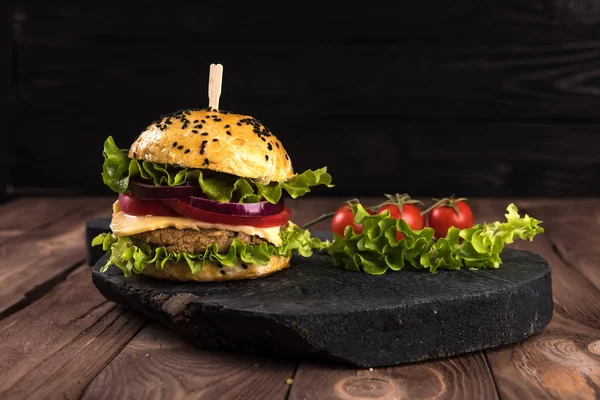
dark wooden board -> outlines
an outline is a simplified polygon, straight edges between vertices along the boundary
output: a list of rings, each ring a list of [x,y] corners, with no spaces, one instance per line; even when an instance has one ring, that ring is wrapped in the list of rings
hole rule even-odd
[[[350,5],[320,4],[318,9],[298,7],[292,14],[271,6],[192,3],[183,8],[149,4],[142,8],[121,2],[71,2],[67,4],[28,0],[16,3],[12,17],[4,20],[14,37],[7,41],[12,60],[10,121],[6,156],[0,160],[19,193],[25,193],[33,175],[39,190],[66,189],[109,195],[100,177],[102,142],[111,133],[122,147],[127,147],[146,125],[160,115],[184,107],[206,106],[208,64],[221,61],[225,67],[221,107],[260,118],[281,139],[298,170],[329,165],[337,186],[321,193],[325,195],[381,195],[401,182],[403,192],[436,196],[458,193],[463,196],[594,196],[599,194],[600,149],[598,67],[600,14],[592,1],[524,0],[517,2],[472,0],[456,4],[439,0]],[[70,147],[69,157],[55,157]]]
[[[281,140],[289,154],[297,172],[327,166],[335,184],[334,188],[314,187],[310,196],[381,196],[385,193],[406,192],[414,196],[441,197],[455,193],[461,196],[500,196],[521,197],[594,195],[600,188],[600,175],[593,172],[600,170],[600,124],[571,126],[545,124],[427,123],[409,123],[397,118],[384,116],[361,120],[344,116],[327,120],[317,116],[310,118],[263,118],[257,115]],[[36,147],[28,150],[28,157],[37,164],[64,163],[60,176],[49,170],[36,169],[35,173],[46,187],[65,188],[92,192],[109,196],[115,194],[103,184],[101,176],[103,142],[108,135],[104,124],[86,125],[86,152],[74,152],[69,163],[53,158],[52,154],[59,153],[61,145],[48,136],[40,136],[36,128],[38,121],[24,116],[20,119],[18,140],[24,143],[36,143]],[[110,130],[117,144],[124,148],[130,145],[146,123],[159,115],[149,113],[142,117],[129,113],[125,116],[113,116],[120,121]],[[61,126],[60,134],[74,139],[86,121],[101,119],[102,115],[88,116],[66,113],[47,115],[46,120],[49,128]],[[13,175],[18,190],[24,190],[32,171],[28,166],[14,167]],[[246,110],[255,115],[256,108]],[[31,114],[38,115],[38,111],[32,109]]]
[[[320,3],[318,9],[298,6],[292,14],[271,5],[188,4],[184,7],[147,4],[143,9],[123,2],[57,4],[34,0],[19,2],[26,21],[22,23],[18,50],[21,54],[20,79],[24,81],[23,97],[46,106],[49,112],[98,108],[101,114],[114,110],[165,112],[175,104],[187,105],[204,100],[209,62],[220,62],[225,65],[222,105],[237,110],[255,109],[256,116],[281,115],[395,116],[400,119],[441,120],[546,120],[597,121],[600,98],[595,84],[600,33],[595,29],[600,17],[595,7],[577,2],[526,0],[518,2],[469,0],[458,5],[439,0],[345,5]],[[80,101],[94,93],[93,105]],[[209,38],[218,32],[218,40]],[[115,120],[110,118],[112,132]]]
[[[113,267],[102,275],[98,270],[105,260],[101,259],[94,268],[93,281],[100,291],[110,300],[129,306],[170,327],[182,338],[201,347],[230,349],[337,362],[364,367],[391,365],[464,353],[518,341],[543,329],[551,320],[552,308],[550,267],[542,257],[527,251],[507,250],[503,255],[504,262],[499,269],[478,271],[441,271],[436,274],[411,270],[375,276],[334,269],[328,254],[316,254],[309,259],[294,256],[291,268],[260,279],[226,283],[182,284],[160,281],[142,276],[125,277]]]

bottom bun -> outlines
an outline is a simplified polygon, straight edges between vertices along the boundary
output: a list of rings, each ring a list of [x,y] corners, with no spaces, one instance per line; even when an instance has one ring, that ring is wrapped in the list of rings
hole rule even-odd
[[[171,262],[167,262],[163,269],[158,269],[153,265],[147,266],[141,273],[155,278],[174,281],[187,282],[191,281],[206,282],[235,280],[252,279],[262,277],[283,269],[289,267],[291,257],[276,256],[272,256],[268,264],[264,265],[246,264],[247,268],[243,268],[241,264],[231,267],[225,266],[219,267],[216,262],[206,261],[201,271],[197,274],[192,273],[187,263],[183,261],[175,263]]]

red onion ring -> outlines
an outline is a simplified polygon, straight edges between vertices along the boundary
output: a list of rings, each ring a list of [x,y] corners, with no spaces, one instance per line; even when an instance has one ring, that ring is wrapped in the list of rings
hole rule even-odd
[[[260,217],[278,214],[284,210],[284,206],[283,195],[278,203],[274,204],[267,201],[263,201],[256,203],[246,203],[220,202],[201,197],[191,196],[188,204],[192,207],[216,213],[240,216],[253,216]]]
[[[135,180],[130,180],[129,188],[133,197],[144,200],[145,199],[160,199],[183,198],[202,195],[202,190],[199,185],[160,186],[156,186],[152,184],[148,184]]]

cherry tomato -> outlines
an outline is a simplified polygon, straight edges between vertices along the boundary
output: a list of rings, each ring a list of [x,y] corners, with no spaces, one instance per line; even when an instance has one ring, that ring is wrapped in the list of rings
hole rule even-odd
[[[148,215],[157,216],[179,216],[174,211],[167,207],[159,200],[143,200],[123,194],[119,194],[118,201],[120,210],[127,214],[139,216],[144,216]]]
[[[390,212],[390,216],[396,219],[396,220],[401,219],[405,221],[412,230],[423,230],[426,226],[426,219],[424,215],[421,215],[421,209],[417,206],[413,204],[403,204],[401,213],[397,204],[385,204],[378,209],[378,215],[386,211],[386,210]],[[404,239],[404,235],[397,231],[396,236],[397,240]]]
[[[351,207],[347,204],[343,204],[335,213],[332,220],[331,224],[331,228],[332,232],[337,234],[341,236],[344,236],[345,227],[351,225],[355,233],[362,233],[363,229],[362,224],[354,224],[354,214]],[[367,212],[372,215],[373,211],[366,209]]]
[[[183,216],[205,222],[212,223],[217,223],[229,225],[244,225],[258,227],[271,227],[285,225],[290,219],[291,211],[286,205],[280,213],[262,217],[237,216],[212,212],[190,206],[189,199],[180,199],[174,198],[172,199],[165,199],[161,200],[166,206]]]
[[[428,223],[430,227],[434,229],[436,238],[441,238],[446,237],[449,228],[453,226],[460,229],[472,228],[474,221],[474,217],[470,206],[463,200],[455,201],[454,199],[450,199],[433,208],[429,213]]]

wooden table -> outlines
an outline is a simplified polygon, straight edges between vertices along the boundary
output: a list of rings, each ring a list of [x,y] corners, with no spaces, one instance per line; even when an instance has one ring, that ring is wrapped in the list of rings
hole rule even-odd
[[[555,309],[553,320],[544,332],[514,345],[442,359],[386,368],[358,369],[294,360],[280,360],[253,355],[197,349],[181,342],[167,329],[128,309],[105,300],[92,283],[90,267],[85,264],[84,222],[89,218],[109,216],[113,198],[19,198],[0,206],[0,399],[84,398],[91,399],[201,398],[206,399],[421,399],[425,398],[486,399],[527,399],[531,398],[594,399],[600,397],[600,205],[600,199],[471,199],[477,222],[502,219],[507,204],[512,200],[520,209],[542,220],[546,231],[531,242],[520,242],[513,246],[538,252],[551,263]],[[338,206],[343,199],[309,197],[289,202],[299,225]],[[312,229],[327,229],[327,223],[321,223]],[[376,199],[361,199],[369,205]]]

